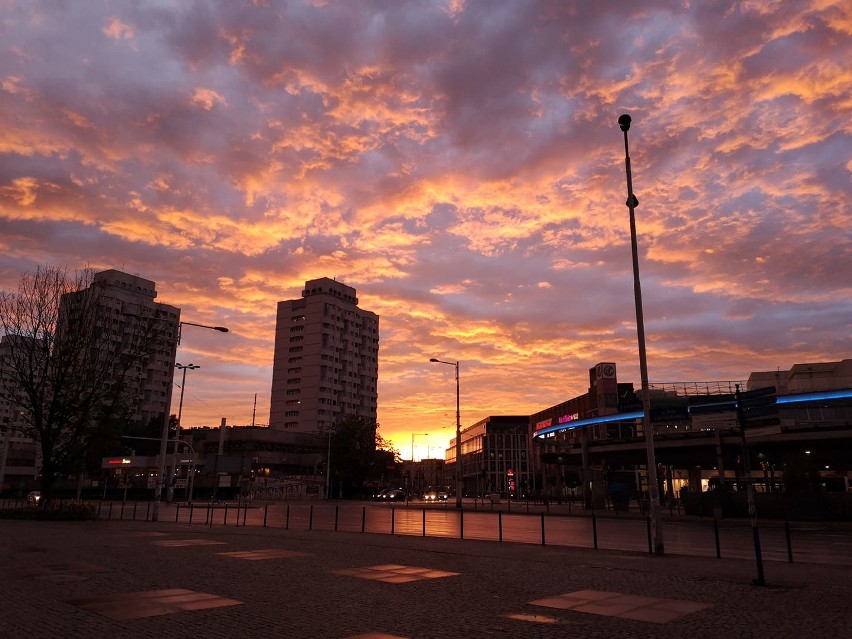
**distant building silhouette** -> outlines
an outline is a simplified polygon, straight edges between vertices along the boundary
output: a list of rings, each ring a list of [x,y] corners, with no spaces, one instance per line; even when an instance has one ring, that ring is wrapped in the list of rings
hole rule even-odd
[[[348,416],[364,417],[375,422],[377,414],[377,396],[379,317],[374,313],[359,308],[355,289],[329,278],[306,281],[301,298],[278,302],[271,395],[270,429],[297,432],[325,433],[339,420]]]
[[[110,334],[111,343],[120,345],[122,336],[136,330],[135,324],[139,318],[154,317],[158,322],[157,331],[160,337],[156,342],[159,348],[156,352],[140,361],[128,374],[125,379],[135,400],[135,420],[143,423],[162,416],[170,410],[171,388],[174,372],[180,311],[177,307],[155,301],[157,294],[154,281],[111,269],[95,273],[91,287],[103,287],[101,301],[103,310],[98,320],[105,334]],[[71,298],[81,293],[72,293],[67,296]]]

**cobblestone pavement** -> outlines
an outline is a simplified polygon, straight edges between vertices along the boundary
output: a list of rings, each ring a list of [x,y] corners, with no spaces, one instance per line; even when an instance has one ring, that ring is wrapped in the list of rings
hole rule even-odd
[[[826,639],[852,636],[848,567],[773,563],[765,565],[766,586],[753,586],[754,561],[683,557],[652,557],[646,554],[464,540],[242,527],[212,529],[164,522],[40,522],[0,520],[0,637],[5,638],[243,638],[424,638],[677,637],[725,639],[765,636],[775,639],[810,637]]]

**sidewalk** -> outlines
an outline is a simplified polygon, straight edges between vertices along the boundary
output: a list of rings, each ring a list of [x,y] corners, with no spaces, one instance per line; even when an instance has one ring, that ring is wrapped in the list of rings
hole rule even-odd
[[[643,554],[448,539],[272,529],[255,527],[207,528],[162,522],[88,522],[58,523],[0,520],[0,638],[34,637],[211,638],[447,638],[653,637],[657,638],[818,637],[822,639],[852,636],[852,615],[848,601],[848,567],[776,564],[766,565],[767,587],[752,586],[754,562],[680,557],[653,557]]]

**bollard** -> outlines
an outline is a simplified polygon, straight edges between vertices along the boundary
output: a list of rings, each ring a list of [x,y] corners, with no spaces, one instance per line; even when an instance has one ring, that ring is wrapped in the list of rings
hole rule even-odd
[[[793,556],[791,538],[791,532],[790,528],[789,521],[785,521],[785,530],[787,547],[788,559],[788,563],[793,563]]]
[[[102,500],[98,503],[97,516],[99,519],[101,516],[101,508],[103,501],[102,503]],[[5,499],[4,501],[4,508],[5,506]]]
[[[147,508],[146,511],[146,521],[148,521],[149,520],[151,504],[149,503]]]
[[[422,515],[422,536],[426,538],[426,510],[427,509],[423,508]]]
[[[392,507],[391,512],[391,523],[390,534],[393,535],[395,534],[395,507]]]
[[[715,536],[716,556],[719,559],[721,559],[721,550],[719,533],[718,520],[715,516],[714,518],[714,532]]]
[[[460,509],[459,513],[460,527],[460,539],[464,539],[464,511]]]
[[[134,522],[136,520],[136,516],[137,512],[138,502],[134,502],[133,515],[132,517]]]
[[[541,544],[544,546],[546,542],[545,535],[545,516],[543,512],[541,515]]]
[[[175,523],[178,523],[179,517],[180,508],[180,504],[176,504],[175,517]],[[123,505],[122,507],[122,514],[123,512]]]
[[[286,509],[285,528],[285,529],[289,530],[290,509],[290,505],[288,504]]]
[[[243,524],[244,528],[246,526],[247,512],[247,502],[244,503],[243,512]]]
[[[187,522],[191,525],[193,520],[194,508],[194,504],[195,503],[191,502],[190,503],[189,509],[190,507],[189,522]]]
[[[501,542],[503,541],[503,534],[502,517],[502,513],[498,513],[498,541]]]
[[[362,509],[361,531],[361,533],[365,533],[366,517],[366,506],[363,506]]]
[[[339,511],[339,505],[335,505],[335,512],[334,527],[334,531],[337,532],[338,531]]]
[[[122,502],[121,508],[120,511],[120,520],[123,520],[124,509],[125,507],[125,502]],[[60,504],[60,512],[61,510],[61,501]]]
[[[263,528],[267,527],[268,513],[268,508],[269,504],[265,504],[264,507]]]
[[[594,511],[592,511],[593,538],[593,544],[594,549],[598,549],[598,543],[597,528],[596,515]]]
[[[108,520],[111,520],[113,506],[113,502],[110,502],[110,505],[108,515]]]
[[[646,522],[647,536],[648,550],[649,554],[654,554],[652,536],[652,521],[650,516],[646,518]]]
[[[223,517],[223,525],[227,525],[228,511],[228,505],[226,502]]]
[[[313,510],[313,504],[310,505],[309,516],[309,526],[308,530],[312,530]]]

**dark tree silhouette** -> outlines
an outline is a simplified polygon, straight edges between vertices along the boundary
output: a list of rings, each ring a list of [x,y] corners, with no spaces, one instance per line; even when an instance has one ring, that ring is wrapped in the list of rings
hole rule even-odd
[[[155,317],[155,310],[141,305],[132,313],[105,313],[109,302],[91,270],[70,272],[60,267],[39,267],[34,274],[23,274],[16,292],[0,292],[0,329],[3,333],[0,350],[0,391],[15,417],[0,428],[18,431],[37,442],[41,456],[40,485],[43,505],[49,503],[54,483],[59,475],[81,472],[88,454],[109,442],[116,442],[134,415],[139,393],[139,374],[136,369],[165,345],[175,327]]]

